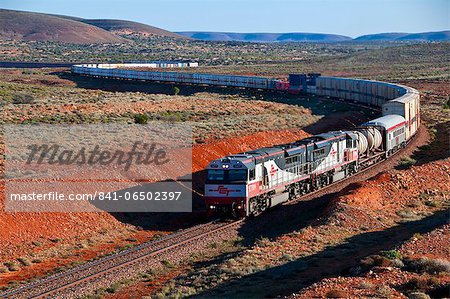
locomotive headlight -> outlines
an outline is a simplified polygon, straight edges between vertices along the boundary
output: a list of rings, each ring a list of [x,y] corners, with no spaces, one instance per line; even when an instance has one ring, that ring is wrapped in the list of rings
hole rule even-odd
[[[216,207],[212,205],[211,204],[210,209],[215,209]]]

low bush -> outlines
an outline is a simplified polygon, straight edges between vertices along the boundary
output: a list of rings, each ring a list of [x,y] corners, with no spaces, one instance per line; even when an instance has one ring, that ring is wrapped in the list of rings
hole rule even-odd
[[[400,259],[401,261],[402,257],[402,256],[400,252],[396,250],[390,250],[386,251],[383,251],[381,252],[382,256],[383,256],[391,260]]]
[[[393,265],[392,261],[386,257],[385,256],[377,255],[371,255],[361,260],[360,264],[363,271],[367,271],[372,268],[375,267],[388,267]]]
[[[37,241],[33,241],[32,244],[37,247],[39,247],[43,245],[41,242]]]
[[[439,285],[440,283],[439,279],[432,277],[415,277],[413,278],[407,282],[406,286],[408,289],[422,291],[426,291],[431,289]]]
[[[333,289],[331,290],[329,290],[326,294],[326,298],[347,298],[349,296],[347,292],[343,290]]]
[[[421,259],[416,259],[412,260],[412,259],[405,261],[408,270],[412,272],[421,273],[425,273],[434,274],[442,272],[450,272],[450,261],[442,259],[438,259],[420,258]]]
[[[418,162],[414,159],[410,157],[404,157],[400,160],[399,165],[399,167],[402,168],[407,168],[417,163]]]
[[[149,120],[149,116],[146,114],[136,114],[133,116],[134,118],[135,123],[140,124],[147,124]]]
[[[12,95],[12,99],[14,104],[30,104],[34,102],[34,100],[35,100],[33,95],[26,93],[16,93]]]
[[[171,268],[174,266],[172,262],[168,260],[163,260],[162,259],[161,264],[166,267]]]
[[[117,283],[115,284],[113,284],[109,287],[104,290],[108,293],[112,293],[111,294],[115,293],[120,289],[121,285],[122,284]]]
[[[9,271],[18,271],[20,268],[19,264],[15,262],[5,262],[4,265]]]
[[[408,298],[411,299],[429,299],[432,298],[428,295],[422,292],[413,292],[408,295]]]
[[[19,257],[21,258],[17,258],[18,262],[24,266],[30,266],[32,263],[31,262],[28,258],[24,257]]]
[[[271,245],[271,241],[267,238],[265,237],[261,237],[263,238],[258,239],[255,241],[255,245],[259,247],[265,247]]]

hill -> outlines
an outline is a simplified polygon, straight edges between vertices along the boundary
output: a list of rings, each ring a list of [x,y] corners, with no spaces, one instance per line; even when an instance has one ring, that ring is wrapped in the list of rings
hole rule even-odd
[[[0,9],[0,39],[11,39],[33,41],[57,41],[69,43],[87,44],[92,43],[113,43],[122,42],[125,40],[101,28],[73,20],[62,18],[56,16],[39,13],[28,12]]]
[[[171,37],[178,38],[187,38],[180,35],[163,29],[141,23],[130,21],[123,20],[105,19],[80,19],[80,23],[81,22],[95,26],[103,29],[113,33],[124,33],[122,34],[138,33],[146,35],[155,35]]]
[[[381,33],[377,34],[365,35],[359,37],[354,40],[357,41],[450,41],[450,31],[441,31],[439,32],[433,32],[411,33]]]
[[[348,41],[353,40],[349,37],[340,35],[313,33],[242,33],[220,32],[178,32],[177,33],[190,38],[212,41],[233,41],[256,42],[333,42]]]
[[[76,17],[10,10],[0,9],[0,39],[10,39],[36,41],[56,41],[81,44],[110,43],[127,42],[125,38],[118,36],[118,34],[129,34],[136,33],[146,35],[156,35],[177,38],[187,38],[185,37],[159,28],[136,22],[121,20],[97,19],[84,19]]]

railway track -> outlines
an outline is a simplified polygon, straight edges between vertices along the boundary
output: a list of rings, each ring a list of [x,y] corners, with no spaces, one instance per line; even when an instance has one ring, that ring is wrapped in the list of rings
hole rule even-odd
[[[132,267],[140,263],[147,263],[153,264],[160,263],[162,257],[171,251],[190,244],[204,238],[224,231],[232,227],[238,226],[243,220],[239,220],[231,222],[223,222],[215,220],[207,223],[198,225],[161,238],[157,240],[144,243],[140,245],[100,259],[78,266],[64,272],[56,274],[43,278],[9,291],[0,294],[0,298],[66,298],[61,292],[66,291],[72,288],[82,289],[84,285],[89,284],[116,272],[121,269],[128,267]],[[67,298],[71,298],[70,293]]]

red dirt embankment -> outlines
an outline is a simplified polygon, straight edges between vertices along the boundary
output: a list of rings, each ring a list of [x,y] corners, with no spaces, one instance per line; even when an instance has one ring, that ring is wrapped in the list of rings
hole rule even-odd
[[[448,182],[450,181],[450,160],[446,159],[432,162],[418,166],[413,166],[409,169],[405,170],[392,170],[387,173],[383,173],[370,180],[356,184],[352,184],[342,191],[342,195],[334,199],[327,208],[327,222],[344,223],[346,227],[353,226],[358,227],[362,225],[370,226],[373,223],[375,228],[380,225],[380,221],[386,223],[400,217],[407,219],[412,219],[421,215],[432,207],[445,201],[450,191]],[[433,179],[428,178],[433,173]],[[404,208],[400,212],[399,208]],[[364,216],[364,221],[360,218]]]
[[[135,228],[122,223],[108,213],[4,213],[4,181],[0,181],[0,244],[0,263],[27,256],[33,259],[38,252],[40,260],[42,255],[48,261],[21,268],[21,270],[0,275],[0,285],[5,284],[8,280],[31,277],[35,276],[39,269],[51,270],[53,261],[53,268],[61,264],[61,259],[56,262],[62,252],[67,256],[72,256],[76,251],[79,256],[74,260],[85,260],[115,249],[118,244],[122,245],[126,239],[133,238],[142,241],[150,238],[157,232],[153,231],[136,232]],[[240,137],[232,137],[219,140],[209,140],[206,144],[195,145],[192,152],[193,162],[192,168],[193,172],[200,171],[212,160],[231,154],[271,145],[294,141],[306,137],[308,134],[300,130],[283,130],[262,132]],[[87,241],[94,240],[86,250],[82,245]],[[66,258],[67,263],[74,262],[72,258]],[[89,254],[82,253],[89,250]]]
[[[422,219],[444,209],[448,204],[448,197],[450,193],[450,158],[416,166],[406,170],[393,170],[379,175],[373,179],[360,183],[351,185],[344,189],[339,196],[330,202],[324,215],[321,219],[319,227],[330,229],[334,226],[342,231],[351,231],[360,232],[363,227],[363,233],[369,231],[381,231],[406,222]],[[395,266],[390,265],[382,267],[376,267],[366,273],[362,273],[358,276],[325,278],[295,294],[292,298],[324,298],[332,296],[347,297],[381,297],[385,293],[394,298],[407,298],[398,291],[409,292],[406,288],[415,280],[427,281],[431,278],[435,286],[450,284],[450,276],[448,272],[438,274],[432,277],[428,274],[416,273]],[[450,253],[449,224],[439,227],[422,236],[414,230],[415,225],[405,226],[397,230],[398,236],[413,236],[406,243],[400,244],[383,235],[374,240],[372,247],[397,248],[399,253],[405,258],[424,258],[447,260]],[[353,262],[364,255],[364,250],[360,250],[358,258],[354,257],[348,258],[348,263]]]

